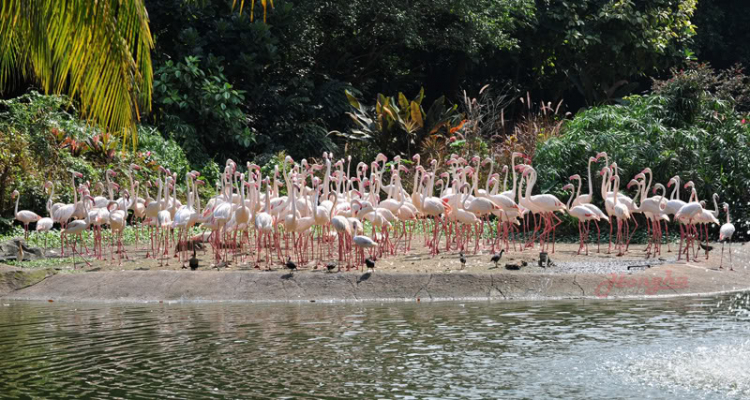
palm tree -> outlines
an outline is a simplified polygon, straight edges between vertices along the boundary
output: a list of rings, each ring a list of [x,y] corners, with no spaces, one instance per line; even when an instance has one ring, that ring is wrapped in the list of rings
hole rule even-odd
[[[148,23],[148,16],[143,0],[0,0],[0,92],[22,81],[32,81],[40,85],[46,93],[67,93],[78,101],[82,115],[110,131],[122,134],[123,144],[129,137],[136,141],[135,124],[143,110],[150,110],[153,76],[150,52],[154,45]]]
[[[121,134],[124,144],[130,138],[134,147],[137,140],[136,125],[142,111],[150,111],[151,105],[153,74],[151,60],[153,41],[149,27],[147,10],[142,0],[0,0],[0,93],[23,81],[34,81],[48,93],[66,93],[78,101],[82,115],[108,131]],[[273,1],[261,0],[265,21],[267,2],[273,7]],[[251,20],[255,0],[251,0]],[[246,1],[240,0],[240,13]],[[199,4],[202,0],[184,0]]]

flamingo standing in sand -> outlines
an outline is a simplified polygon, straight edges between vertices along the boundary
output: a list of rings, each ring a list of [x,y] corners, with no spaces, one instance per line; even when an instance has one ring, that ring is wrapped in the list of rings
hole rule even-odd
[[[53,228],[54,222],[51,216],[52,214],[51,209],[53,202],[54,190],[54,186],[51,181],[47,181],[43,187],[50,190],[50,195],[48,200],[46,204],[46,208],[50,217],[45,217],[41,218],[37,221],[36,228],[36,232],[44,232],[44,247],[46,253],[47,247],[47,233]]]
[[[15,208],[14,213],[14,218],[20,222],[24,225],[24,239],[28,240],[28,229],[30,223],[39,221],[41,217],[35,213],[31,211],[26,210],[18,211],[19,202],[20,198],[20,194],[18,190],[14,190],[12,193],[11,199],[15,198],[16,200]]]
[[[598,220],[598,216],[588,208],[582,205],[575,206],[571,206],[575,192],[573,184],[567,184],[562,189],[571,191],[571,194],[566,206],[568,207],[568,214],[577,219],[578,223],[580,243],[577,255],[578,255],[585,246],[586,251],[586,255],[588,255],[588,246],[584,239],[588,237],[588,230],[586,227],[586,222],[593,220]]]
[[[735,227],[731,222],[729,208],[729,204],[724,202],[723,207],[726,213],[726,223],[721,226],[720,230],[720,234],[719,241],[722,242],[722,254],[721,258],[720,269],[723,269],[723,264],[724,244],[729,242],[730,271],[733,271],[731,243],[732,238],[735,231]]]

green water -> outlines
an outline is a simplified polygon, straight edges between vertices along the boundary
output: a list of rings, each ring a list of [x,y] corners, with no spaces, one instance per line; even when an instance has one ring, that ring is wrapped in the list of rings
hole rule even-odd
[[[540,398],[601,399],[750,398],[750,298],[749,294],[651,301],[481,302],[454,303],[280,304],[170,304],[146,305],[2,302],[0,306],[0,396],[15,398],[320,398]]]

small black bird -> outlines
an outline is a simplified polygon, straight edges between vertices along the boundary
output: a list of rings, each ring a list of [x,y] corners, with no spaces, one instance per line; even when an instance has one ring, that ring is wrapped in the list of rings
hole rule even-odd
[[[709,251],[713,250],[713,246],[708,245],[708,246],[702,243],[699,243],[700,248],[706,251],[707,252],[711,252]]]
[[[289,257],[288,260],[285,265],[289,270],[293,272],[293,271],[297,270],[297,267],[295,263],[291,261],[291,257]]]
[[[463,253],[461,252],[459,253],[460,257],[459,259],[462,265],[461,269],[464,269],[466,262],[467,261]]]
[[[328,263],[326,266],[327,270],[329,273],[333,272],[333,270],[338,266],[334,263]]]
[[[199,268],[199,262],[196,256],[196,246],[193,246],[193,254],[192,258],[189,259],[189,266],[191,270],[195,270]]]
[[[503,255],[505,250],[503,248],[499,253],[495,254],[491,259],[491,260],[495,265],[496,269],[498,263],[501,259]]]
[[[375,260],[372,259],[368,257],[365,261],[366,266],[368,269],[372,269],[374,272],[375,264]]]

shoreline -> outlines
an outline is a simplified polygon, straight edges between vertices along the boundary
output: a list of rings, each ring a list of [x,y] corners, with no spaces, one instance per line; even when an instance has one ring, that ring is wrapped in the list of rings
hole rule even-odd
[[[50,269],[24,270],[20,268],[4,267],[0,272],[0,300],[71,302],[129,303],[195,303],[216,302],[252,303],[298,302],[431,301],[511,301],[585,299],[593,300],[652,299],[686,296],[712,295],[750,290],[750,275],[744,267],[732,272],[684,263],[662,265],[639,271],[603,274],[517,273],[510,272],[482,273],[454,271],[450,273],[397,273],[384,271],[335,273],[301,271],[293,274],[283,271],[264,272],[250,270],[230,271],[118,271],[63,273]]]

